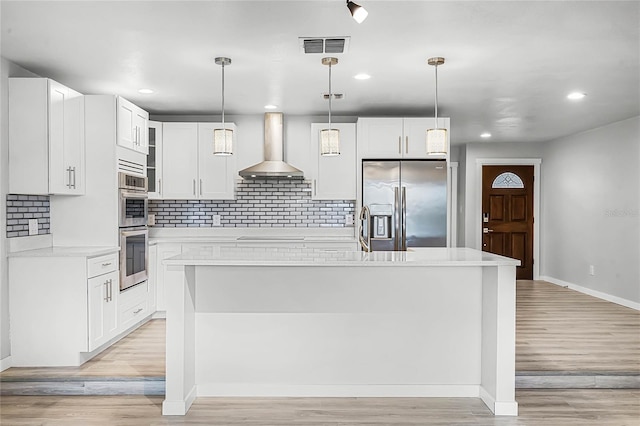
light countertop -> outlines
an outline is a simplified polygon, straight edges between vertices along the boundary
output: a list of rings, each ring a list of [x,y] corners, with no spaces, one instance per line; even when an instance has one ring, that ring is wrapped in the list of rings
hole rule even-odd
[[[340,251],[306,248],[243,247],[203,247],[198,249],[188,250],[180,255],[164,260],[165,265],[187,266],[200,265],[211,265],[278,266],[511,266],[516,266],[520,264],[519,260],[509,258],[468,248],[413,248],[406,252],[382,252]]]
[[[14,252],[8,253],[8,257],[85,257],[89,258],[114,253],[119,251],[119,247],[91,247],[87,246],[65,247],[48,247]]]
[[[193,243],[225,243],[248,242],[356,242],[354,227],[336,228],[159,228],[149,227],[149,243],[166,242]]]

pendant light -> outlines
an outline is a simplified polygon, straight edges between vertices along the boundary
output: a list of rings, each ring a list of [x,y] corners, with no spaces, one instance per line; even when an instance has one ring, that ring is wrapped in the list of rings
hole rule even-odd
[[[353,18],[356,22],[360,24],[361,23],[367,18],[368,14],[368,13],[365,8],[357,4],[352,1],[347,0],[347,6]]]
[[[233,154],[233,129],[227,129],[225,125],[224,100],[225,99],[224,92],[224,67],[231,64],[231,59],[224,57],[215,57],[215,63],[222,66],[222,128],[215,129],[213,134],[214,140],[214,146],[213,153],[214,155],[227,156]]]
[[[435,127],[426,131],[426,150],[427,154],[447,154],[447,129],[438,127],[438,94],[437,71],[437,66],[444,64],[445,59],[441,57],[433,57],[428,59],[428,64],[435,67]]]
[[[339,129],[332,129],[331,116],[331,108],[333,95],[331,88],[331,72],[332,66],[338,64],[338,59],[333,57],[326,57],[322,59],[322,65],[328,65],[329,69],[329,92],[328,96],[329,102],[329,127],[320,131],[320,154],[323,156],[334,156],[340,154],[340,150]]]

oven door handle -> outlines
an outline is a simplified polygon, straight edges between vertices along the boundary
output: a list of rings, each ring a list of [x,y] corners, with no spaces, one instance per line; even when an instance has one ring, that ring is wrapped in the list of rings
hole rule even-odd
[[[144,228],[146,229],[128,230],[121,230],[121,235],[125,237],[129,236],[136,235],[148,234],[148,229]]]
[[[121,197],[124,198],[148,199],[148,194],[147,192],[143,192],[131,191],[121,190]]]

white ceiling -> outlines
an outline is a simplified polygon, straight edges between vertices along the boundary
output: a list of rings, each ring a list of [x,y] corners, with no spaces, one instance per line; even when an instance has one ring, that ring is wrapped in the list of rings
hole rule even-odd
[[[445,56],[446,63],[438,68],[439,115],[452,117],[452,143],[476,142],[484,130],[493,133],[492,141],[523,142],[549,140],[640,114],[640,3],[607,1],[396,1],[356,0],[370,11],[368,19],[361,25],[352,20],[343,0],[301,1],[44,1],[1,1],[1,56],[43,76],[50,77],[85,94],[120,94],[154,114],[220,114],[221,68],[213,62],[216,56],[229,56],[234,63],[225,69],[226,114],[262,114],[266,104],[276,104],[285,114],[326,115],[329,104],[320,95],[328,90],[328,68],[321,63],[322,54],[302,55],[298,36],[351,36],[349,52],[337,56],[340,63],[333,68],[333,91],[346,94],[344,99],[332,103],[335,116],[432,116],[434,111],[434,68],[425,64],[428,57]],[[575,90],[588,93],[580,103],[567,100],[565,95]],[[373,75],[370,80],[358,81],[352,77],[361,71]],[[140,95],[138,88],[154,88],[155,94]]]

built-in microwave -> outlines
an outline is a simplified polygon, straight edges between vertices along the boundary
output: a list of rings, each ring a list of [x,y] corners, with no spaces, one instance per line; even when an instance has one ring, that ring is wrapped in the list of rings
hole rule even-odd
[[[146,226],[142,227],[120,228],[120,291],[136,285],[148,279],[148,228]]]
[[[147,186],[147,177],[132,175],[120,172],[119,175],[119,227],[147,226],[148,199]]]

